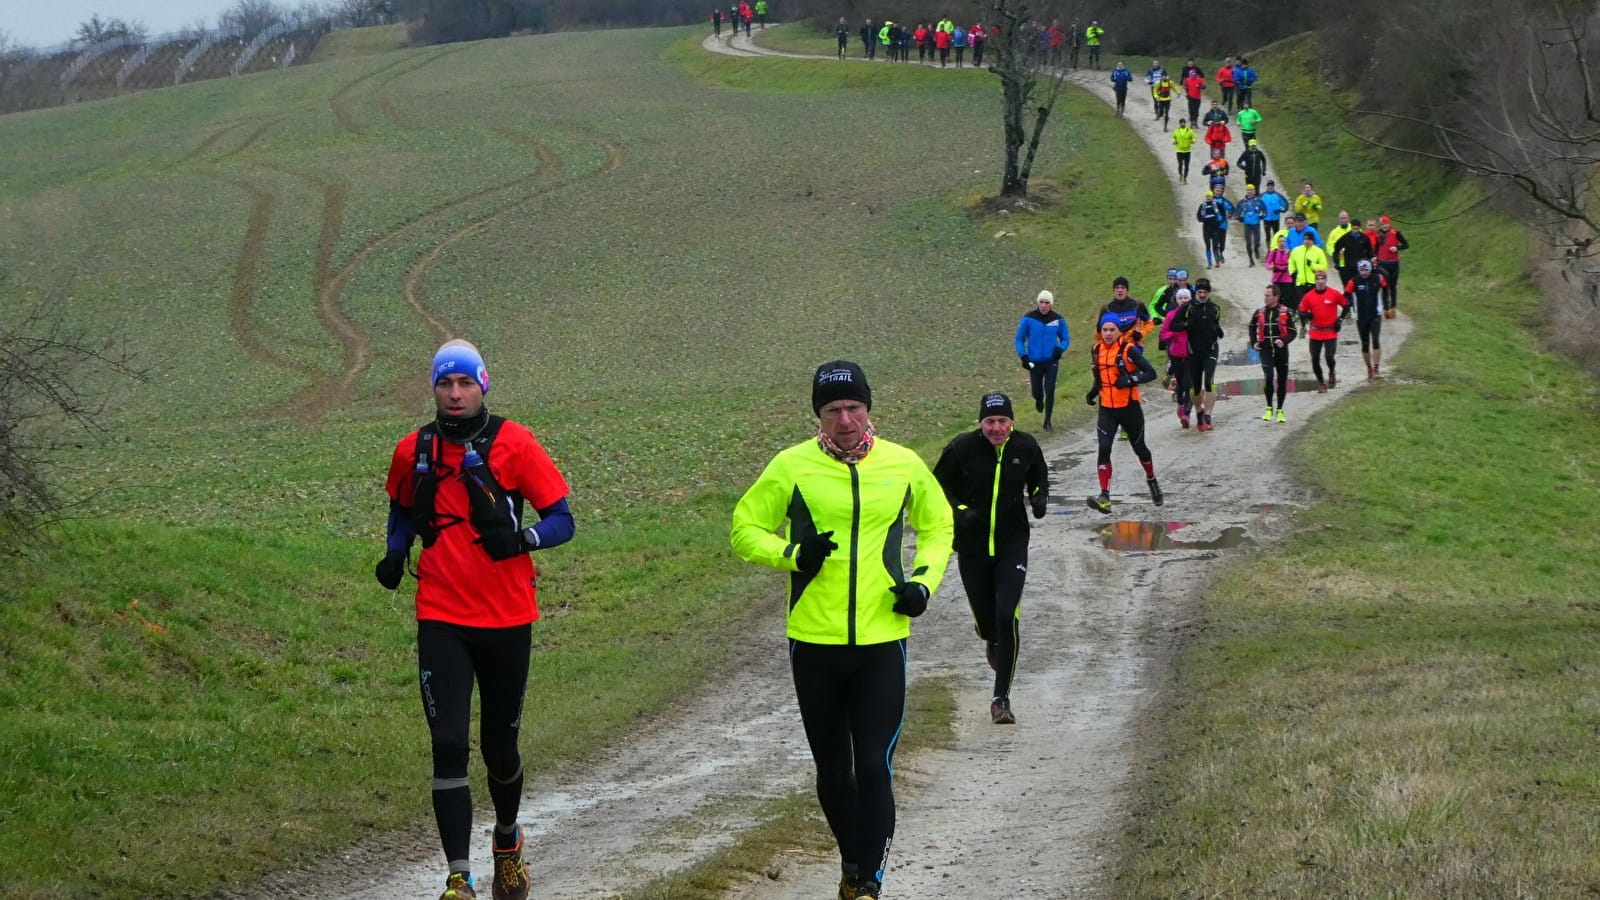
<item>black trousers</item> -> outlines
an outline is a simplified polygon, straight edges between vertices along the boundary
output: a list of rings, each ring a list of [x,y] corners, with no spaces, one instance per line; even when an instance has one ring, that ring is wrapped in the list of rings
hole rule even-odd
[[[1140,461],[1147,462],[1153,458],[1145,442],[1145,420],[1141,404],[1132,402],[1126,406],[1117,408],[1100,407],[1097,421],[1098,465],[1107,465],[1110,461],[1111,450],[1116,441],[1119,429],[1127,433],[1129,444]]]
[[[1027,543],[1017,542],[1015,546],[997,546],[995,555],[962,552],[958,553],[958,568],[979,638],[995,645],[994,697],[1008,697],[1019,652],[1019,611],[1027,564]]]
[[[1357,324],[1361,345],[1362,352],[1367,353],[1374,349],[1381,349],[1381,329],[1384,321],[1381,314],[1369,319],[1358,317]]]
[[[1259,353],[1264,377],[1266,404],[1282,410],[1289,382],[1289,350],[1287,346],[1277,348],[1268,342]]]
[[[892,759],[903,722],[906,685],[906,642],[902,640],[866,645],[823,645],[790,640],[791,669],[800,713],[816,769],[818,799],[839,848],[842,864],[856,867],[862,878],[881,881],[895,827],[895,804],[892,786]]]
[[[1338,342],[1336,338],[1327,340],[1309,339],[1310,349],[1310,357],[1314,375],[1319,383],[1324,383],[1335,377],[1335,353]],[[1325,379],[1322,362],[1322,358],[1325,353],[1327,368]]]
[[[479,741],[498,823],[509,825],[516,821],[524,775],[517,742],[531,654],[531,625],[492,629],[470,627],[435,621],[419,621],[417,639],[420,690],[432,744],[433,775],[432,800],[444,852],[454,871],[468,859],[473,809],[468,777],[471,700],[475,681],[480,695]]]
[[[1059,359],[1047,362],[1035,362],[1029,371],[1031,395],[1034,400],[1043,402],[1043,412],[1046,423],[1051,421],[1059,366]]]

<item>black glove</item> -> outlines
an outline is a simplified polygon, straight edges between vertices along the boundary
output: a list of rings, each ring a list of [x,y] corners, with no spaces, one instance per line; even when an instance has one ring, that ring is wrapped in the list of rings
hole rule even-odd
[[[410,552],[406,550],[390,550],[375,567],[374,573],[377,580],[385,589],[396,590],[401,582],[404,575]]]
[[[482,546],[491,559],[498,561],[510,559],[527,551],[528,547],[520,532],[510,527],[493,528],[481,534],[475,542]]]
[[[1120,388],[1132,387],[1135,383],[1131,375],[1124,371],[1119,371],[1116,380],[1115,385]]]
[[[891,609],[895,612],[913,618],[918,617],[926,611],[929,599],[929,593],[925,585],[912,581],[908,581],[890,588],[896,599]]]
[[[832,530],[803,538],[798,544],[796,558],[798,570],[807,574],[814,574],[820,571],[824,561],[838,546],[831,538],[834,532]]]
[[[1164,316],[1156,316],[1151,319],[1153,325],[1158,326],[1158,327],[1164,324]]]
[[[1019,359],[1024,368],[1030,369],[1034,368],[1034,363],[1024,354],[1019,354]]]
[[[1030,502],[1033,516],[1037,519],[1042,518],[1046,515],[1047,509],[1047,495],[1042,491],[1035,494],[1030,498]]]
[[[1085,395],[1085,401],[1088,406],[1096,406],[1097,397],[1099,392],[1098,384],[1088,390]]]

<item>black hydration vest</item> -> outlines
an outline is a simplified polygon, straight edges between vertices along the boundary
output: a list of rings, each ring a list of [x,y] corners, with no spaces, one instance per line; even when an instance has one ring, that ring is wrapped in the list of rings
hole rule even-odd
[[[478,465],[467,467],[459,474],[442,462],[442,439],[434,422],[418,428],[411,520],[413,528],[421,539],[424,547],[430,547],[443,529],[464,522],[462,517],[435,512],[435,497],[441,478],[460,477],[469,495],[469,523],[480,536],[507,529],[514,533],[520,529],[523,499],[517,492],[505,490],[499,485],[489,468],[489,455],[494,440],[505,421],[503,417],[490,415],[484,429],[469,442],[469,449],[476,452],[480,459]]]

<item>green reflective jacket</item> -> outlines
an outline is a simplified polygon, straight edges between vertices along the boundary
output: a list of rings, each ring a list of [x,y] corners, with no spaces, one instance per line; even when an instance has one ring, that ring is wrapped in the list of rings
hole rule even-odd
[[[910,618],[894,612],[891,587],[911,579],[927,587],[930,596],[938,590],[951,554],[953,531],[952,514],[942,490],[924,461],[909,449],[879,438],[864,460],[851,466],[827,456],[813,439],[786,449],[775,456],[734,508],[730,544],[742,559],[792,573],[788,606],[787,634],[792,639],[819,644],[878,644],[909,637]],[[797,571],[798,541],[831,530],[837,547],[814,576]],[[910,573],[904,570],[902,543],[906,524],[917,532],[916,552]]]

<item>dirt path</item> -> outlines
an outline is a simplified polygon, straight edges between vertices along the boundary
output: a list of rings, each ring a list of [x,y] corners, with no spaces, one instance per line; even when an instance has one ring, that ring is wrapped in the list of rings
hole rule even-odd
[[[1314,414],[1361,385],[1352,379],[1326,394],[1293,394],[1287,424],[1262,423],[1257,395],[1218,402],[1215,433],[1181,432],[1163,391],[1149,391],[1150,443],[1168,499],[1163,509],[1152,508],[1131,450],[1115,448],[1114,512],[1107,518],[1084,509],[1083,497],[1095,491],[1093,428],[1043,436],[1058,504],[1035,526],[1022,625],[1023,650],[1012,698],[1020,721],[1014,728],[989,725],[990,677],[954,571],[913,634],[913,676],[947,673],[959,684],[955,747],[900,759],[900,821],[886,897],[947,898],[991,894],[1000,883],[1009,897],[1094,897],[1115,837],[1134,758],[1133,727],[1163,679],[1176,637],[1190,625],[1188,599],[1214,575],[1221,557],[1282,536],[1304,498],[1283,467],[1284,445]],[[750,638],[737,682],[715,681],[665,719],[572,777],[530,784],[524,814],[539,897],[602,897],[691,863],[747,825],[737,800],[810,787],[810,765],[780,648],[781,622]],[[344,882],[346,900],[435,897],[440,881],[437,843],[416,838],[407,846],[353,850],[349,872],[387,872],[383,881]],[[768,879],[734,892],[741,900],[831,897],[837,874],[834,860],[788,860]],[[1261,271],[1236,264],[1208,273],[1229,311],[1224,352],[1243,351],[1243,322],[1265,282]],[[1196,177],[1190,185],[1172,184],[1177,218],[1196,260],[1204,257],[1192,215],[1203,189]],[[1170,171],[1169,140],[1134,101],[1129,124]],[[1217,380],[1236,383],[1260,377],[1256,366],[1223,365]],[[759,55],[748,40],[706,39],[708,50]],[[487,822],[478,823],[475,869],[487,873]],[[1385,326],[1391,357],[1410,329],[1402,318]],[[1110,102],[1104,73],[1086,73],[1079,83]],[[1347,374],[1359,370],[1354,350],[1340,347]],[[1307,374],[1303,348],[1296,348],[1293,375]],[[1083,365],[1082,336],[1067,364]],[[1038,416],[1023,412],[1022,428],[1033,429]],[[1150,284],[1152,273],[1129,273],[1138,284]],[[257,896],[279,895],[277,885],[264,885]],[[382,865],[360,864],[368,853]]]

